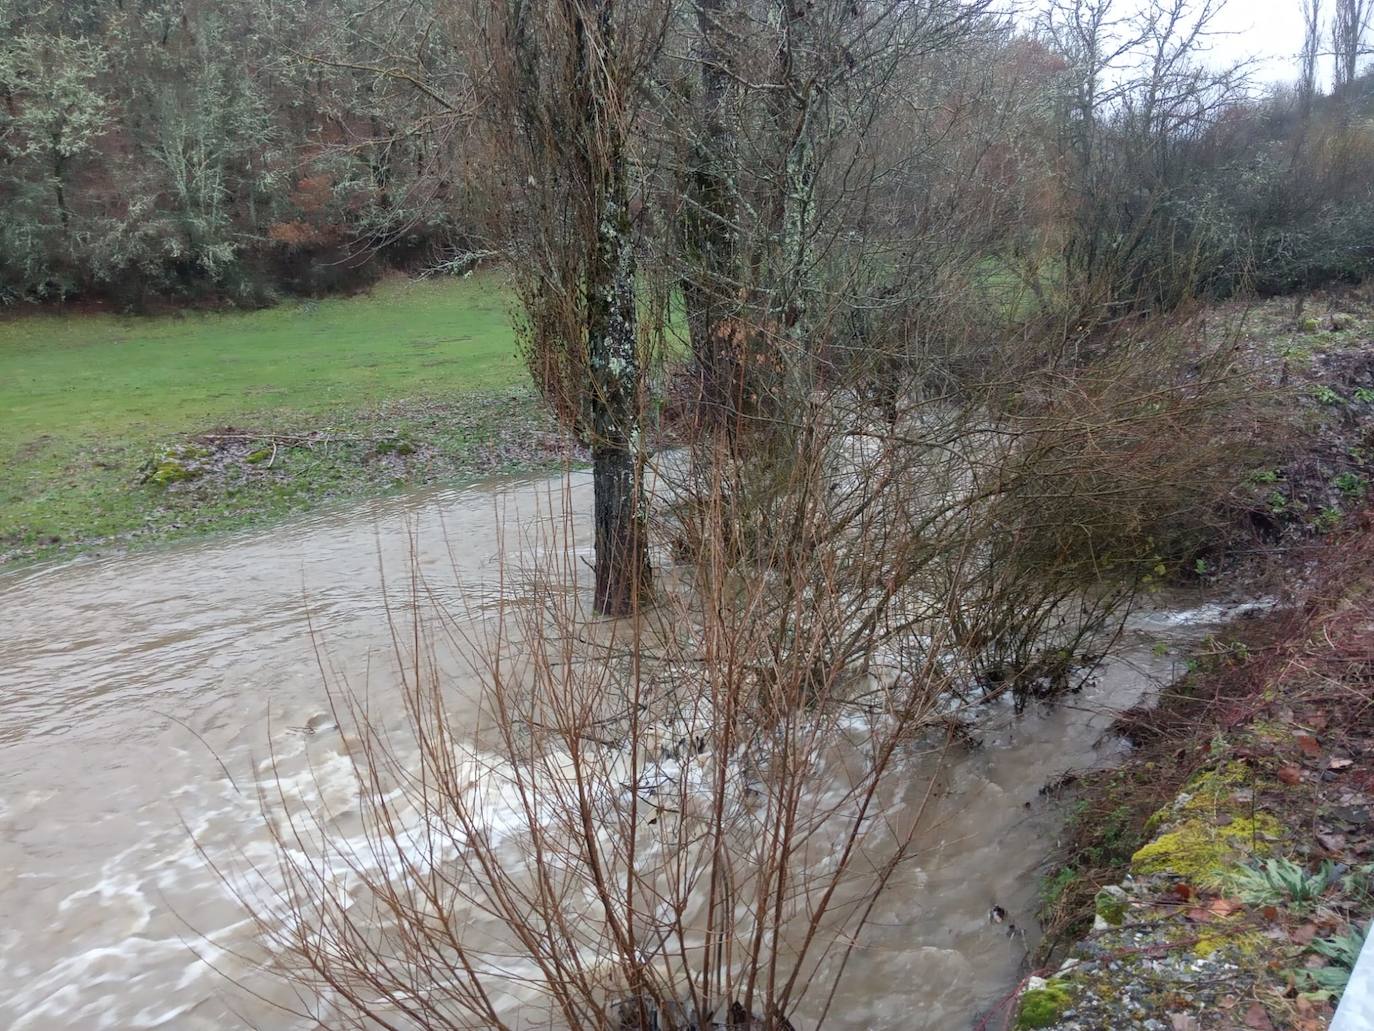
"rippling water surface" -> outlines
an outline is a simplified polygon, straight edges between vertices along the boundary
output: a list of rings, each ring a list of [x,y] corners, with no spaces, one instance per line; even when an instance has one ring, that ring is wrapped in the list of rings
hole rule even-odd
[[[295,789],[323,794],[332,811],[348,812],[355,791],[340,737],[328,718],[327,677],[340,677],[387,712],[399,710],[386,602],[402,606],[418,571],[448,609],[479,621],[502,589],[500,568],[526,557],[538,527],[569,498],[578,513],[590,510],[588,480],[527,480],[423,494],[328,512],[264,533],[0,574],[0,1027],[38,1029],[294,1027],[298,1022],[270,1003],[292,1001],[277,984],[254,976],[252,930],[213,869],[273,857],[255,796],[274,754]],[[867,944],[826,1027],[944,1029],[967,1027],[1014,983],[1032,936],[1036,881],[1058,821],[1038,791],[1066,771],[1109,762],[1122,746],[1104,734],[1113,711],[1134,704],[1171,667],[1151,645],[1190,636],[1207,617],[1171,610],[1137,619],[1121,657],[1069,705],[1017,719],[994,713],[982,735],[986,744],[942,771],[935,817],[919,841],[914,866],[879,907]],[[461,655],[438,655],[455,685],[477,688]],[[1007,909],[1017,932],[987,920],[994,903]],[[235,989],[230,979],[246,980],[263,999]]]

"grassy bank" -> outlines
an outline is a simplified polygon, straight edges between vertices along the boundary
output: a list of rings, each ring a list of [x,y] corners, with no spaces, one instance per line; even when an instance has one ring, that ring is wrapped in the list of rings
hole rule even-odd
[[[325,498],[359,496],[396,487],[549,462],[564,446],[526,387],[501,284],[491,275],[462,280],[388,281],[363,297],[288,304],[258,312],[198,313],[136,318],[102,314],[27,314],[0,321],[0,560],[40,557],[113,541],[126,543],[267,521]]]
[[[0,563],[263,523],[330,498],[349,498],[509,469],[541,467],[567,457],[567,445],[529,390],[509,319],[508,296],[496,275],[457,280],[389,280],[362,297],[293,303],[258,312],[192,313],[136,318],[97,313],[23,314],[0,320]],[[1367,290],[1337,295],[1215,306],[1196,315],[1214,331],[1233,335],[1244,362],[1261,367],[1261,381],[1284,396],[1294,438],[1265,440],[1266,464],[1241,470],[1249,486],[1224,521],[1261,539],[1329,532],[1342,511],[1363,501],[1374,473],[1374,445],[1366,432],[1374,407],[1374,302]],[[1214,576],[1220,563],[1200,560],[1198,574]]]

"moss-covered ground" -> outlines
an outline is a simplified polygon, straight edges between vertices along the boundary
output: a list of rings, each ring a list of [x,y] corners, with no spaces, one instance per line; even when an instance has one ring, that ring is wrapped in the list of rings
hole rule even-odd
[[[0,561],[11,561],[265,522],[322,501],[555,461],[567,450],[528,389],[511,325],[507,294],[495,274],[464,279],[388,280],[361,297],[287,303],[271,310],[130,317],[96,313],[13,314],[0,322]]]

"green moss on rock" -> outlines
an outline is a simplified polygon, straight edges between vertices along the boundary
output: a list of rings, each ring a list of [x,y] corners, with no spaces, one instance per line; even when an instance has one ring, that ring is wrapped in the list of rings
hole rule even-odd
[[[1269,854],[1269,841],[1281,836],[1281,826],[1269,814],[1257,813],[1254,817],[1246,816],[1233,818],[1223,826],[1200,818],[1191,818],[1139,849],[1132,857],[1132,870],[1141,875],[1165,873],[1177,875],[1200,887],[1215,888],[1222,884],[1228,868],[1251,856]]]
[[[1211,815],[1235,808],[1232,798],[1235,792],[1249,783],[1249,771],[1243,763],[1232,762],[1218,768],[1205,770],[1193,777],[1176,800],[1150,817],[1146,824],[1146,830],[1151,831],[1182,818],[1196,814]]]
[[[159,487],[166,487],[172,484],[198,478],[202,473],[201,461],[210,457],[212,453],[209,449],[199,445],[187,444],[169,448],[149,460],[143,467],[143,482]]]
[[[180,461],[170,458],[165,458],[157,464],[148,476],[147,481],[157,486],[164,487],[174,483],[193,479],[200,475],[198,470]]]
[[[1060,980],[1051,980],[1042,987],[1029,989],[1022,994],[1015,1026],[1019,1030],[1048,1028],[1057,1023],[1072,1004],[1072,996],[1067,982]]]
[[[1230,762],[1194,776],[1174,803],[1156,813],[1147,824],[1148,829],[1169,828],[1132,855],[1132,870],[1138,874],[1176,874],[1199,887],[1220,887],[1227,869],[1239,861],[1270,853],[1269,842],[1282,837],[1282,827],[1272,815],[1253,811],[1252,795],[1238,793],[1250,783],[1251,773],[1243,762]]]
[[[1193,952],[1202,959],[1224,952],[1237,956],[1251,958],[1260,954],[1264,944],[1263,940],[1256,932],[1224,927],[1201,930],[1193,947]]]
[[[1127,897],[1125,891],[1119,887],[1109,886],[1100,890],[1096,895],[1094,901],[1095,915],[1107,924],[1114,927],[1119,926],[1124,922],[1127,908]]]

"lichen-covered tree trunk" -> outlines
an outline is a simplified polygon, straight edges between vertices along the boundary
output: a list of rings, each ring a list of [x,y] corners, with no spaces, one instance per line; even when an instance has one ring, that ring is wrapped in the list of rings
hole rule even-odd
[[[817,135],[821,127],[824,70],[806,66],[806,51],[821,49],[808,18],[816,14],[812,6],[796,0],[778,0],[780,35],[777,57],[778,80],[787,86],[775,100],[774,119],[783,153],[778,186],[775,255],[776,266],[773,272],[772,317],[781,327],[781,380],[774,403],[775,417],[780,424],[788,422],[785,413],[796,411],[810,401],[815,382],[816,361],[815,344],[809,337],[809,294],[816,214],[815,193],[818,168]]]
[[[600,225],[588,271],[587,291],[588,361],[589,374],[588,415],[593,463],[596,564],[596,607],[601,613],[621,615],[631,612],[650,579],[645,532],[646,504],[642,479],[642,446],[639,411],[639,366],[637,348],[634,257],[627,203],[623,155],[618,147],[608,175]]]
[[[814,128],[815,111],[810,97],[804,97],[797,104],[795,134],[788,148],[784,167],[781,242],[782,262],[778,306],[789,341],[799,343],[804,337],[808,312],[807,293],[811,259],[811,239],[814,231],[816,163]]]
[[[633,611],[651,579],[646,536],[646,503],[643,484],[634,248],[628,202],[625,113],[614,76],[616,58],[612,0],[589,0],[595,7],[596,19],[589,18],[588,0],[575,0],[579,14],[579,73],[586,86],[584,145],[596,228],[590,235],[586,277],[587,371],[584,423],[593,458],[595,553],[595,608],[605,614],[624,615]],[[588,52],[593,31],[598,50],[594,60]]]

